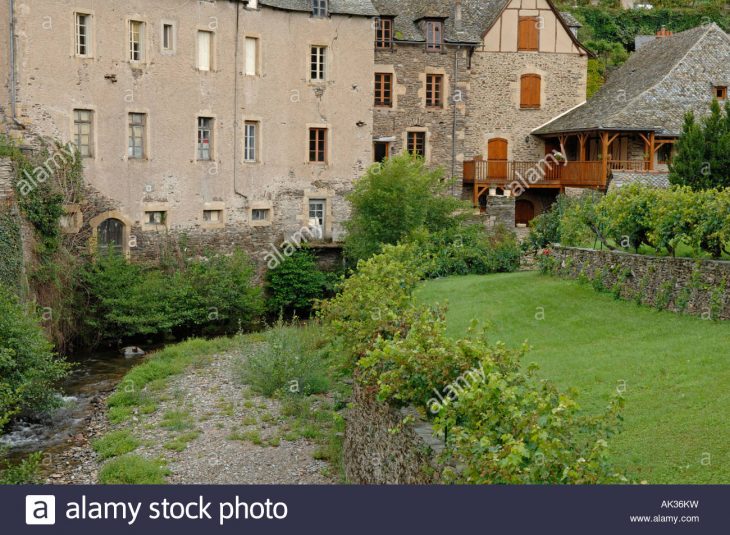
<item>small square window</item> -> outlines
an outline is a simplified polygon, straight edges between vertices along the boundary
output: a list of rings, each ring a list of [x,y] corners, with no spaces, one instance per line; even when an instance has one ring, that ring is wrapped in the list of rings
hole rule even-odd
[[[727,86],[717,86],[715,87],[714,88],[714,96],[719,100],[726,100],[727,98]]]
[[[327,17],[329,13],[328,6],[328,0],[312,0],[312,13],[314,17]]]
[[[204,222],[209,223],[219,223],[223,222],[223,210],[204,210],[203,214],[203,218]]]
[[[146,211],[145,216],[144,223],[148,225],[165,225],[166,221],[167,213],[166,211]]]
[[[252,221],[269,221],[270,217],[270,209],[253,209],[251,217]]]

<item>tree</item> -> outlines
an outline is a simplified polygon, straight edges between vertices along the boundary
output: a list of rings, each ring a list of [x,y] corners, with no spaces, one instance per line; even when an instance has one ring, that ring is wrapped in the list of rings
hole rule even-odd
[[[670,182],[675,185],[689,186],[694,189],[706,189],[730,187],[730,102],[726,104],[723,111],[717,100],[713,100],[710,115],[697,122],[693,113],[687,112],[681,134],[676,146],[676,154],[670,167]]]
[[[364,177],[357,182],[354,191],[347,197],[352,206],[352,215],[346,226],[348,233],[345,245],[346,256],[355,261],[368,258],[380,251],[384,244],[395,244],[406,238],[416,230],[423,228],[432,231],[455,227],[460,224],[460,218],[454,216],[467,207],[464,203],[448,194],[449,183],[445,181],[441,170],[429,170],[421,158],[404,153],[372,166]]]

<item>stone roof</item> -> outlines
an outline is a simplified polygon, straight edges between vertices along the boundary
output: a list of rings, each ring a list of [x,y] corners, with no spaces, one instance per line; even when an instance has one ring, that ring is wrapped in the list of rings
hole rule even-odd
[[[640,184],[652,187],[666,189],[670,187],[669,176],[667,172],[647,172],[623,171],[613,170],[612,177],[609,186],[609,191],[633,184]]]
[[[730,62],[726,59],[730,53],[730,37],[714,23],[661,38],[648,43],[632,54],[626,63],[614,71],[604,86],[588,101],[534,131],[533,134],[540,135],[589,130],[635,130],[654,131],[660,135],[679,135],[684,115],[688,109],[707,109],[711,96],[711,87],[706,88],[706,99],[693,95],[689,87],[693,81],[676,75],[676,68],[686,62],[698,63],[697,73],[704,72],[700,63],[724,64],[727,74],[721,78],[730,85]],[[709,46],[688,57],[691,51],[700,45],[708,37],[719,43],[725,43],[729,46]]]
[[[560,15],[563,19],[568,27],[575,28],[581,28],[582,24],[569,12],[560,12]]]
[[[370,0],[329,0],[329,10],[331,14],[346,15],[355,15],[371,17],[376,17],[378,14]],[[259,0],[259,4],[270,7],[289,11],[312,12],[312,0]]]

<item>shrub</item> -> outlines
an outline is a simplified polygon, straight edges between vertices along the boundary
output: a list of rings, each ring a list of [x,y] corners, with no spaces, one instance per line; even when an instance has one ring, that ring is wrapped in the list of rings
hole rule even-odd
[[[20,304],[17,298],[0,285],[0,431],[10,418],[18,414],[43,411],[56,407],[60,401],[55,389],[57,382],[67,375],[70,366],[53,354],[51,344],[47,341],[39,324],[40,318]]]
[[[37,452],[30,455],[18,463],[11,463],[7,461],[3,462],[0,468],[0,485],[16,485],[39,484],[39,479],[38,474],[42,458],[42,452]]]
[[[638,252],[639,247],[643,244],[651,245],[648,238],[653,226],[652,216],[659,194],[659,190],[637,184],[633,184],[614,191],[605,196],[597,205],[598,219],[604,223],[604,236],[611,239],[622,247],[627,248],[632,247]]]
[[[265,333],[265,342],[259,345],[254,353],[244,358],[239,369],[242,382],[249,385],[256,391],[266,396],[288,393],[310,395],[326,392],[329,388],[327,369],[328,364],[321,354],[315,350],[315,330],[290,326],[286,326],[280,321],[276,326]]]
[[[81,268],[79,293],[87,297],[81,305],[86,312],[83,316],[87,331],[98,338],[117,339],[176,332],[195,333],[215,332],[224,333],[250,326],[264,309],[260,289],[253,284],[254,270],[250,262],[243,252],[239,251],[230,256],[209,256],[166,271],[159,267],[132,264],[119,255],[104,256]]]
[[[458,226],[459,220],[455,213],[466,208],[466,204],[448,194],[449,183],[444,181],[442,170],[430,171],[422,159],[408,154],[402,154],[388,159],[382,163],[373,165],[364,177],[357,182],[353,192],[347,197],[352,206],[352,217],[346,224],[348,233],[345,246],[347,257],[355,261],[368,258],[380,251],[383,245],[399,243],[416,230],[424,228],[430,232]]]
[[[291,256],[286,258],[275,268],[268,271],[266,276],[269,311],[276,313],[294,313],[308,315],[314,305],[315,301],[324,297],[332,277],[320,270],[313,253],[305,249],[299,249]]]
[[[169,470],[165,468],[164,460],[149,460],[137,455],[124,455],[113,459],[104,464],[99,472],[99,481],[101,484],[114,485],[160,485],[165,484],[167,475],[169,475]]]

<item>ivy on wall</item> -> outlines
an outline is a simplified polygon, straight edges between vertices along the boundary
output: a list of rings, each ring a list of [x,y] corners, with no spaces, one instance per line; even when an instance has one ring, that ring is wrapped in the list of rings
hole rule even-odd
[[[19,285],[22,272],[22,266],[23,260],[20,227],[20,220],[18,214],[9,206],[0,206],[0,260],[0,283],[6,287],[16,291],[19,289]]]

